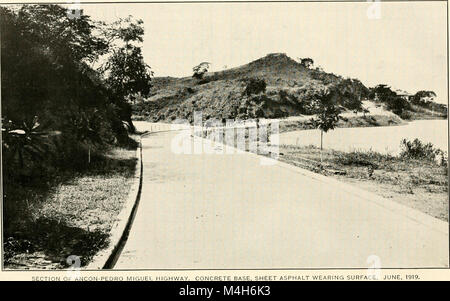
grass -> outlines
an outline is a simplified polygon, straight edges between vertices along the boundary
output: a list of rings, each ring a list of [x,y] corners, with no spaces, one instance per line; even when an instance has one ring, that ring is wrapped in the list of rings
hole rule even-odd
[[[136,167],[136,150],[116,148],[110,151],[107,155],[94,158],[89,167],[84,170],[75,172],[65,171],[54,175],[51,180],[37,179],[32,183],[21,185],[12,183],[5,185],[4,230],[4,268],[19,269],[51,269],[67,267],[66,258],[71,255],[79,256],[82,266],[86,265],[98,251],[108,246],[110,232],[129,192]]]
[[[323,150],[322,157],[322,164],[320,164],[320,149],[313,146],[293,146],[281,145],[280,150],[280,160],[309,170],[327,175],[355,185],[361,188],[375,193],[426,213],[442,220],[448,221],[448,167],[438,165],[432,161],[424,159],[403,158],[370,151],[359,151],[345,152],[330,150]]]
[[[442,220],[448,221],[448,165],[440,166],[433,161],[425,158],[419,159],[388,155],[372,151],[359,151],[345,152],[326,149],[322,151],[316,146],[303,146],[279,145],[279,160],[314,172],[333,177],[384,197],[421,211]],[[246,134],[245,150],[249,152],[249,138]]]

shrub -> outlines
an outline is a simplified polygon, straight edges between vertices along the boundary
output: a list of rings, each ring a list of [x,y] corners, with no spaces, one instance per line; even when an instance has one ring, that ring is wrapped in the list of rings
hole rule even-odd
[[[266,83],[264,79],[252,78],[248,78],[250,79],[245,79],[246,85],[244,92],[247,96],[250,96],[254,94],[257,94],[265,92],[267,84]]]
[[[211,80],[208,78],[201,78],[195,77],[198,79],[200,79],[197,84],[200,85],[206,84],[210,82]]]
[[[402,119],[407,120],[411,119],[412,116],[410,112],[408,111],[402,111],[399,117]]]
[[[401,142],[401,150],[400,157],[405,158],[420,159],[424,159],[434,161],[444,154],[442,150],[434,147],[432,143],[424,143],[417,138],[412,141],[404,138]]]
[[[341,165],[352,166],[371,167],[377,170],[378,164],[374,162],[382,162],[391,158],[387,155],[384,155],[379,153],[373,152],[351,151],[353,152],[344,153],[336,152],[334,162]]]

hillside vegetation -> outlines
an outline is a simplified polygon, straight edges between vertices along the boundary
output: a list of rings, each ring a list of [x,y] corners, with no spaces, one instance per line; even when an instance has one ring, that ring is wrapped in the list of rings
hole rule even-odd
[[[333,88],[339,92],[335,100],[336,104],[341,108],[342,112],[354,112],[371,113],[363,107],[363,100],[370,99],[404,119],[417,118],[428,118],[446,117],[446,106],[422,105],[418,103],[402,102],[399,97],[384,84],[373,88],[367,88],[359,80],[345,78],[298,62],[282,53],[274,53],[242,66],[217,72],[206,72],[202,78],[197,76],[180,78],[168,77],[155,77],[152,82],[153,86],[148,97],[133,105],[133,113],[137,119],[170,122],[176,119],[185,119],[192,123],[194,111],[202,111],[204,121],[211,118],[224,119],[281,118],[290,116],[311,115],[315,114],[314,107],[312,103],[322,91]],[[387,96],[376,100],[375,95]],[[363,119],[362,113],[359,122],[367,124]],[[395,117],[397,125],[402,120]],[[262,87],[258,88],[258,80]],[[387,90],[394,94],[386,93]]]
[[[136,141],[128,135],[135,130],[131,120],[131,106],[129,102],[137,94],[147,94],[150,87],[150,70],[143,62],[141,47],[143,32],[142,21],[130,18],[108,23],[95,21],[81,11],[73,12],[60,5],[10,5],[0,7],[1,69],[2,154],[4,263],[5,267],[26,268],[34,267],[47,268],[54,264],[67,266],[66,258],[70,255],[79,255],[84,266],[94,254],[108,243],[109,232],[129,190],[136,165]]]
[[[194,111],[202,111],[204,119],[213,118],[239,118],[244,119],[257,117],[276,118],[312,113],[308,102],[316,92],[332,85],[341,84],[351,91],[340,103],[345,107],[352,109],[359,108],[359,99],[369,92],[358,80],[345,79],[330,73],[308,68],[283,54],[270,54],[262,58],[245,65],[235,68],[213,73],[206,73],[202,79],[188,77],[184,78],[154,78],[150,97],[143,102],[134,105],[134,114],[142,116],[152,121],[171,121],[178,118],[186,119],[192,122]],[[248,93],[246,89],[250,82],[263,79],[266,87],[262,90]]]
[[[77,18],[70,16],[65,8],[57,5],[26,5],[0,8],[1,42],[2,147],[3,153],[3,170],[7,180],[15,183],[53,175],[56,169],[79,168],[88,164],[93,157],[104,155],[108,148],[115,146],[129,146],[133,144],[127,133],[134,128],[131,119],[131,106],[128,101],[132,95],[138,92],[148,93],[150,76],[147,67],[140,63],[142,58],[140,46],[136,44],[142,41],[143,30],[140,21],[122,20],[109,24],[92,21],[89,16],[80,14]],[[107,61],[105,65],[99,68],[92,67],[99,61]],[[125,52],[127,56],[126,60],[122,58]],[[126,47],[120,46],[125,43]]]

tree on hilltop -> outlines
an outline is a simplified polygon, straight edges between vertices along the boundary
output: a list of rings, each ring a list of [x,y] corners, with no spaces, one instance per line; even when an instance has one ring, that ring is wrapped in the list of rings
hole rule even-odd
[[[314,64],[314,60],[311,58],[299,58],[300,62],[300,64],[306,68],[310,69]]]
[[[198,65],[193,67],[193,73],[192,77],[196,78],[197,79],[202,79],[205,73],[207,73],[211,64],[212,63],[207,62],[203,62]]]

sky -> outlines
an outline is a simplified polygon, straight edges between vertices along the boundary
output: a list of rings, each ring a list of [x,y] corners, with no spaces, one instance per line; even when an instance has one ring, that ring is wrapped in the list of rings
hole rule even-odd
[[[147,3],[121,4],[82,4],[85,13],[96,20],[113,21],[119,17],[131,15],[144,21],[144,34],[143,53],[145,62],[151,66],[155,76],[191,76],[193,66],[205,61],[212,63],[210,71],[216,71],[239,66],[274,52],[285,53],[292,58],[305,57],[313,58],[316,66],[320,66],[326,71],[347,77],[358,78],[368,87],[381,83],[413,93],[419,90],[434,90],[438,96],[436,101],[447,103],[447,9],[446,2],[344,3],[193,3],[151,4]]]

